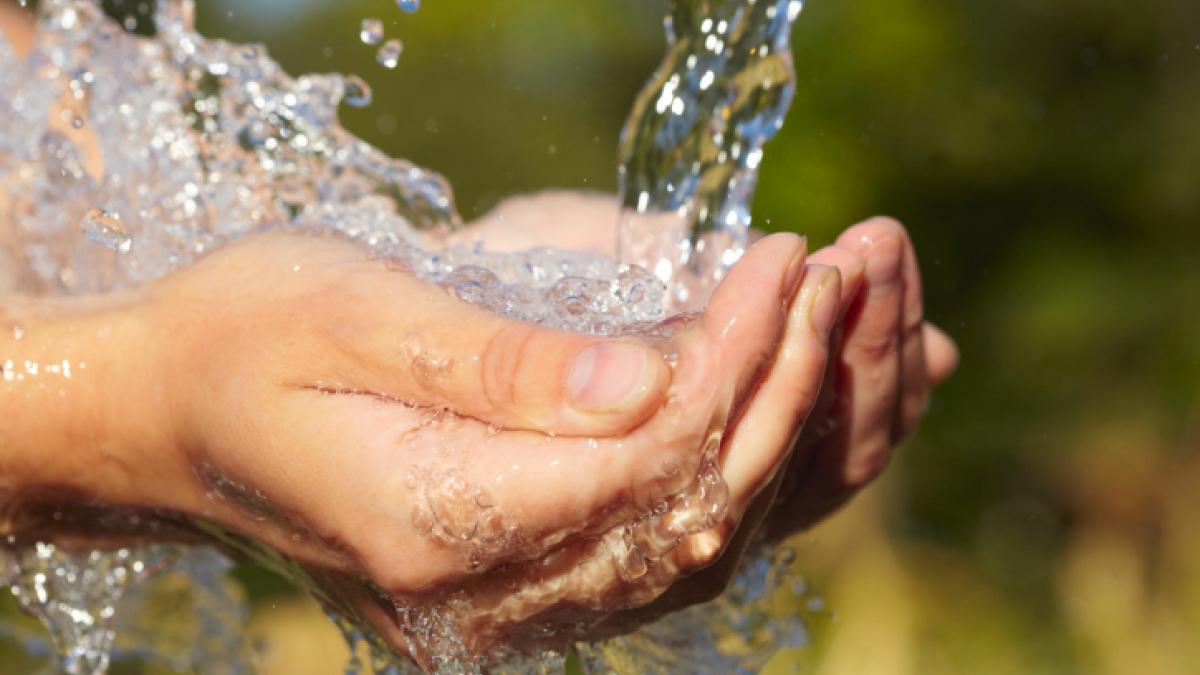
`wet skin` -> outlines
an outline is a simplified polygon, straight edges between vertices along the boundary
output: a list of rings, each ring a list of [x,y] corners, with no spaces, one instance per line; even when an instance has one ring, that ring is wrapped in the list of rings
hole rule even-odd
[[[954,342],[941,330],[924,319],[920,272],[915,248],[905,228],[892,218],[876,217],[846,229],[834,242],[809,255],[807,263],[837,268],[843,282],[827,377],[821,383],[820,398],[807,424],[787,429],[799,434],[780,496],[768,519],[773,538],[780,538],[818,522],[871,482],[887,464],[893,450],[918,427],[931,389],[955,371],[959,356]],[[460,244],[480,240],[496,250],[517,250],[539,245],[612,253],[619,210],[614,199],[605,195],[569,192],[553,192],[510,199],[457,237]],[[785,343],[776,360],[785,364],[796,351]],[[762,435],[762,441],[780,439],[783,435],[778,430]]]
[[[604,340],[510,322],[474,307],[337,239],[271,234],[233,244],[153,286],[118,296],[55,301],[8,297],[4,351],[19,363],[87,363],[67,377],[25,373],[0,387],[6,418],[19,421],[4,434],[3,473],[10,514],[22,513],[21,495],[40,486],[62,487],[104,504],[152,509],[219,523],[310,564],[360,577],[385,592],[419,604],[453,589],[471,588],[477,607],[458,620],[478,647],[549,610],[578,605],[590,612],[646,603],[678,578],[716,559],[747,505],[787,457],[787,446],[739,443],[736,420],[756,417],[755,392],[770,391],[769,366],[789,325],[803,352],[798,369],[809,384],[772,404],[785,413],[803,414],[819,388],[840,287],[834,268],[805,268],[803,240],[789,234],[764,239],[714,296],[708,310],[666,340]],[[700,448],[714,431],[725,437],[720,462],[731,492],[725,521],[666,550],[652,573],[629,583],[595,544],[604,533],[651,510],[658,501],[684,488],[696,477]],[[571,397],[574,361],[595,348],[633,351],[640,377],[615,376],[638,385],[599,412],[576,415]],[[376,626],[399,643],[393,624]],[[568,430],[550,436],[546,420]],[[542,388],[498,385],[542,381]]]
[[[718,592],[756,529],[777,539],[820,520],[874,478],[919,419],[930,387],[954,369],[953,343],[922,321],[917,263],[907,233],[895,222],[879,219],[849,229],[836,244],[805,258],[802,241],[788,234],[763,239],[718,290],[705,313],[665,339],[606,341],[502,321],[338,240],[273,234],[242,241],[149,288],[99,297],[50,300],[11,295],[0,298],[0,419],[8,420],[0,437],[0,514],[5,532],[33,538],[49,531],[47,513],[87,513],[99,505],[135,509],[184,526],[151,533],[156,538],[191,538],[195,521],[213,523],[261,541],[305,564],[327,601],[371,624],[389,642],[427,664],[429,655],[406,644],[402,621],[381,592],[418,607],[466,591],[475,603],[453,617],[475,651],[505,637],[520,640],[530,626],[590,624],[595,634],[611,634]],[[660,551],[652,568],[633,580],[619,572],[605,546],[612,533],[694,479],[700,447],[719,433],[721,469],[730,490],[721,522]],[[509,202],[462,235],[502,249],[534,244],[607,249],[614,239],[615,208],[609,199],[557,193]],[[146,534],[121,525],[112,542]]]
[[[616,613],[594,628],[598,632],[620,633],[670,611],[715,597],[731,577],[756,528],[761,528],[768,541],[778,541],[820,522],[872,482],[886,466],[894,450],[915,430],[923,415],[931,389],[954,372],[959,358],[956,344],[941,330],[924,320],[919,266],[912,242],[904,226],[892,219],[879,216],[849,228],[832,243],[811,254],[806,261],[812,269],[836,268],[842,284],[825,376],[817,385],[816,403],[809,407],[813,384],[801,366],[808,349],[791,323],[743,419],[736,426],[732,441],[744,447],[788,447],[790,454],[782,471],[748,504],[739,529],[728,540],[725,553],[706,569],[671,586],[657,601],[639,609]],[[604,195],[556,192],[508,200],[460,236],[460,244],[480,239],[492,248],[516,250],[540,244],[611,253],[618,219],[616,200]]]
[[[667,340],[619,341],[623,348],[646,355],[646,386],[599,414],[546,416],[574,409],[569,397],[573,358],[598,340],[499,320],[338,240],[273,234],[235,244],[141,292],[65,301],[6,298],[6,349],[18,363],[88,363],[67,378],[41,374],[6,383],[4,401],[21,421],[5,433],[3,461],[11,514],[22,514],[21,494],[40,486],[64,486],[91,502],[138,507],[213,522],[261,541],[307,564],[335,602],[369,622],[394,645],[404,645],[395,614],[376,589],[418,607],[465,590],[475,599],[474,608],[455,617],[474,649],[519,636],[528,624],[572,625],[584,617],[603,634],[624,631],[645,619],[710,596],[722,587],[751,532],[765,522],[775,537],[813,522],[873,477],[906,429],[900,401],[925,393],[953,362],[922,342],[927,376],[906,390],[903,378],[912,330],[905,330],[905,238],[893,222],[876,221],[849,230],[842,245],[805,259],[802,240],[783,234],[760,241],[717,292],[705,313]],[[729,487],[729,507],[720,523],[666,551],[650,572],[634,580],[623,578],[604,548],[606,534],[688,484],[706,436],[721,433],[721,468]],[[838,387],[855,377],[878,384],[851,397]],[[525,389],[484,384],[487,380],[544,382]],[[577,427],[565,434],[544,433],[562,419]],[[867,273],[899,255],[891,274]],[[672,369],[662,354],[677,354]]]

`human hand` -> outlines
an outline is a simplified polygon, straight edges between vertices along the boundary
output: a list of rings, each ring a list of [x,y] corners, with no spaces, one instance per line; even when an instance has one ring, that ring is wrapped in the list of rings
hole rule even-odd
[[[949,376],[957,364],[957,347],[940,329],[922,320],[921,282],[915,252],[905,228],[890,219],[878,218],[850,228],[833,244],[809,255],[809,263],[834,267],[840,272],[842,289],[829,376],[821,389],[820,401],[796,442],[800,450],[790,462],[786,489],[771,519],[777,537],[818,522],[877,476],[896,446],[918,423],[930,388]],[[453,244],[481,243],[494,251],[546,246],[611,253],[615,247],[619,208],[610,194],[553,191],[511,198],[454,236]],[[892,413],[902,399],[905,407],[898,421]],[[787,349],[780,349],[779,358],[787,359]],[[811,498],[799,494],[813,489]],[[869,261],[872,275],[864,275]]]
[[[950,376],[958,362],[957,346],[942,330],[924,320],[921,282],[915,249],[905,228],[890,218],[875,218],[847,229],[834,243],[811,254],[809,264],[836,267],[841,277],[842,291],[829,374],[821,388],[820,401],[801,431],[777,500],[767,520],[770,537],[777,539],[820,522],[878,476],[901,441],[913,432],[923,415],[931,388]],[[615,245],[619,213],[616,201],[607,195],[564,192],[552,192],[507,200],[472,226],[455,235],[460,243],[480,239],[489,247],[507,250],[543,245],[611,252]],[[789,412],[781,399],[775,414],[786,418]],[[789,359],[787,348],[779,350],[778,360]],[[770,441],[765,436],[763,442],[785,442],[781,437]]]
[[[374,588],[412,608],[469,588],[474,606],[453,619],[478,650],[553,609],[561,623],[649,601],[682,575],[705,565],[723,550],[745,507],[786,456],[726,441],[720,460],[728,487],[709,513],[695,507],[659,530],[676,538],[637,553],[656,557],[653,571],[618,570],[610,548],[623,527],[696,483],[702,449],[739,419],[784,326],[783,308],[803,278],[803,249],[794,235],[766,240],[714,298],[709,310],[651,348],[647,342],[605,340],[508,322],[460,301],[341,240],[272,233],[234,244],[149,288],[124,313],[138,316],[137,362],[149,375],[132,392],[138,417],[153,429],[157,455],[142,441],[136,457],[118,452],[129,437],[109,438],[118,472],[103,480],[79,476],[77,489],[106,504],[141,507],[198,518],[253,537],[303,563],[330,601],[370,623],[394,645],[413,651],[403,623]],[[582,387],[586,410],[570,404],[573,357],[600,344],[601,353],[583,370],[617,378],[605,385]],[[823,370],[823,349],[813,349],[809,371],[815,384]],[[661,354],[676,354],[673,378]],[[618,353],[632,354],[632,366],[619,367]],[[727,516],[711,523],[724,502]]]
[[[897,221],[879,216],[849,228],[835,242],[811,255],[810,262],[834,266],[841,272],[846,288],[827,380],[808,424],[802,429],[776,501],[768,517],[768,535],[775,540],[814,525],[840,507],[882,472],[896,447],[915,430],[924,415],[931,389],[951,375],[958,363],[957,346],[942,330],[924,320],[921,278],[915,250],[906,229]]]
[[[613,615],[597,626],[597,633],[619,633],[680,608],[716,597],[731,577],[760,522],[769,540],[777,540],[817,523],[846,502],[880,473],[897,445],[911,433],[923,415],[930,388],[946,378],[955,368],[958,356],[954,343],[936,327],[923,321],[919,271],[910,238],[901,224],[880,217],[848,229],[835,243],[809,256],[810,273],[820,276],[835,268],[841,281],[841,298],[827,377],[816,387],[794,367],[797,357],[807,359],[812,350],[802,331],[788,330],[762,382],[767,383],[754,399],[766,412],[751,422],[738,425],[737,437],[743,447],[794,448],[785,470],[752,501],[724,555],[704,570],[678,582],[649,605]],[[456,236],[459,243],[482,240],[488,248],[513,249],[543,245],[611,252],[619,215],[615,201],[603,195],[559,192],[511,199]],[[819,389],[819,403],[810,412],[807,404]]]
[[[728,420],[758,418],[763,406],[746,402],[784,327],[783,308],[800,282],[804,254],[798,237],[784,236],[765,241],[715,295],[707,311],[661,347],[678,355],[670,390],[662,406],[634,430],[609,437],[547,436],[516,428],[487,408],[472,409],[442,390],[453,381],[445,362],[475,351],[450,347],[458,334],[485,335],[498,331],[466,328],[478,321],[528,333],[539,329],[501,321],[340,242],[296,237],[269,238],[232,247],[171,279],[159,292],[174,335],[195,335],[173,361],[185,380],[205,374],[179,397],[189,462],[221,498],[185,508],[247,532],[313,566],[361,574],[406,606],[424,607],[469,588],[472,606],[453,619],[475,650],[533,621],[572,624],[579,618],[647,602],[684,574],[706,565],[723,551],[745,508],[782,463],[786,448],[740,444]],[[729,489],[727,515],[718,523],[705,523],[706,514],[692,512],[657,553],[652,567],[631,577],[614,566],[611,533],[696,481],[701,448],[723,429],[727,437],[720,462]],[[391,609],[360,596],[355,610],[396,646],[406,638]],[[418,339],[416,387],[388,372],[402,366],[407,340]],[[816,335],[806,370],[813,396],[824,368],[824,346]],[[826,283],[820,295],[810,282],[801,293],[810,307],[820,298],[831,323],[837,288]],[[394,317],[395,298],[411,298],[412,311],[428,318],[413,327],[411,317]],[[230,301],[247,284],[250,270],[258,281],[246,300]],[[314,351],[330,341],[338,348],[331,357]],[[430,413],[429,404],[446,406],[459,415]],[[290,289],[290,276],[319,282],[302,281],[301,291]],[[561,340],[595,339],[546,331]],[[500,382],[521,382],[520,374],[504,374]]]

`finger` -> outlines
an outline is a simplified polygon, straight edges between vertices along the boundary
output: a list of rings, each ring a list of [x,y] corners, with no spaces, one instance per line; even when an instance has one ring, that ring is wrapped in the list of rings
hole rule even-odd
[[[731,505],[744,506],[767,484],[786,459],[800,429],[811,411],[821,389],[829,353],[829,336],[839,310],[841,282],[838,268],[808,263],[802,284],[791,305],[785,336],[770,369],[743,416],[738,421],[729,442],[728,458],[723,470],[731,495]]]
[[[837,242],[858,251],[866,260],[864,275],[865,285],[863,294],[847,315],[844,339],[840,356],[840,367],[844,370],[846,418],[839,430],[841,452],[813,458],[818,463],[833,462],[843,481],[850,487],[865,485],[885,468],[892,445],[892,429],[896,411],[900,373],[900,339],[904,285],[902,276],[904,239],[898,225],[888,219],[875,219],[849,228]]]
[[[925,322],[923,330],[929,381],[935,386],[946,380],[957,368],[960,356],[957,346],[952,338],[935,325]]]
[[[849,247],[838,244],[834,244],[825,247],[810,255],[807,260],[810,265],[814,264],[830,266],[838,269],[841,281],[840,286],[840,304],[838,314],[839,318],[846,314],[860,292],[864,283],[865,259],[859,252]]]
[[[656,563],[655,574],[670,577],[673,569],[695,569],[709,565],[722,552],[737,516],[715,521],[722,506],[740,510],[743,505],[728,503],[729,476],[718,476],[712,496],[702,498],[681,488],[693,490],[701,475],[708,475],[707,462],[723,463],[731,448],[729,440],[706,430],[737,428],[728,421],[740,415],[782,339],[787,319],[784,312],[804,277],[805,241],[793,235],[779,234],[765,238],[750,249],[717,288],[699,322],[674,342],[680,356],[667,406],[633,436],[655,448],[665,447],[664,440],[686,428],[702,434],[684,442],[683,447],[696,449],[687,461],[676,456],[668,461],[684,467],[679,473],[684,480],[672,484],[663,478],[656,481],[661,491],[681,497],[674,510],[651,530],[633,535],[639,549],[651,558],[671,551]],[[774,462],[787,453],[784,447],[745,453],[749,464]],[[714,458],[710,453],[716,443],[721,455]],[[734,478],[739,487],[746,479]]]
[[[915,430],[926,411],[930,386],[924,341],[923,293],[919,267],[914,247],[909,236],[897,222],[904,243],[903,250],[902,273],[904,289],[902,315],[900,396],[897,415],[893,430],[893,444],[897,444]]]
[[[747,389],[753,385],[781,338],[784,325],[784,310],[801,282],[806,258],[806,240],[793,234],[781,233],[765,237],[755,245],[731,271],[714,292],[701,319],[702,332],[713,347],[712,355],[722,361],[725,372],[740,372],[733,401],[741,401]]]
[[[306,463],[292,463],[283,494],[296,494],[305,485],[323,486],[303,513],[316,513],[333,530],[352,522],[355,531],[409,533],[398,539],[360,535],[371,576],[391,589],[417,589],[514,560],[527,559],[562,543],[645,515],[662,499],[697,481],[703,453],[714,442],[709,430],[722,427],[740,387],[752,378],[763,355],[773,353],[783,329],[783,299],[796,283],[788,276],[803,265],[803,241],[789,234],[759,243],[716,290],[711,307],[674,340],[680,350],[668,405],[632,433],[618,438],[551,437],[529,431],[496,431],[479,422],[381,402],[369,396],[302,397],[289,405],[290,417],[280,426],[293,443],[275,440],[283,453],[293,444],[323,449],[305,453]],[[646,534],[649,543],[668,542],[708,516],[700,507]],[[395,541],[420,542],[405,545],[411,563],[397,567]],[[343,454],[328,449],[354,448],[354,462],[346,462]],[[336,414],[313,414],[318,400]]]
[[[391,272],[380,285],[376,271],[371,294],[357,296],[363,300],[337,310],[351,315],[340,320],[332,338],[343,348],[335,357],[328,382],[340,380],[341,369],[350,369],[364,388],[378,387],[377,393],[434,407],[444,407],[504,428],[536,430],[577,436],[618,434],[643,423],[662,403],[671,374],[659,351],[636,340],[606,339],[509,320],[448,295],[443,289],[402,273]]]
[[[680,351],[667,406],[623,442],[626,463],[605,462],[593,471],[574,471],[555,482],[576,496],[588,488],[572,487],[581,478],[601,486],[612,482],[615,466],[628,477],[611,484],[611,490],[620,488],[633,509],[626,515],[616,512],[618,522],[636,513],[645,514],[648,507],[667,495],[678,496],[695,487],[713,445],[720,439],[708,430],[723,427],[739,401],[754,389],[760,374],[781,341],[786,321],[783,309],[803,279],[806,242],[795,235],[781,234],[765,238],[749,250],[717,288],[702,316],[672,343]],[[663,521],[648,527],[636,528],[632,537],[641,553],[652,559],[674,548],[674,542],[685,533],[711,527],[714,503],[692,503],[693,497],[685,497]],[[720,552],[725,540],[722,529],[718,528],[707,535],[687,537],[681,547],[689,552],[686,558],[700,567]],[[617,441],[610,439],[599,442],[602,449]],[[667,574],[665,565],[657,573]]]

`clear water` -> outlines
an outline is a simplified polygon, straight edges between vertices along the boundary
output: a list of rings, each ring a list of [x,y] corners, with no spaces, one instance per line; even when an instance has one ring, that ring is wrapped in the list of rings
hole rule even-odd
[[[377,18],[367,18],[362,20],[360,32],[360,41],[365,44],[370,45],[379,45],[382,41],[384,34],[384,26],[382,21]]]
[[[650,270],[671,289],[670,302],[678,310],[700,306],[716,283],[743,252],[751,220],[750,207],[765,144],[782,126],[796,89],[790,44],[791,27],[802,9],[802,0],[671,0],[665,22],[668,44],[664,61],[640,93],[621,137],[620,195],[623,209],[619,247],[621,258]]]
[[[134,659],[167,667],[179,672],[202,672],[217,675],[244,675],[253,671],[242,644],[247,611],[240,589],[227,575],[232,563],[208,547],[155,546],[104,551],[76,551],[43,542],[0,555],[0,571],[20,607],[41,621],[47,633],[35,635],[15,625],[0,625],[0,633],[18,641],[33,655],[51,656],[60,671],[69,675],[104,673],[111,661]]]
[[[397,65],[403,50],[403,45],[401,41],[397,39],[389,39],[377,50],[377,62],[382,66],[388,69],[394,69]]]
[[[22,290],[50,294],[97,292],[153,281],[228,242],[266,229],[284,228],[349,238],[470,302],[515,319],[596,334],[647,333],[676,309],[695,306],[742,252],[761,146],[779,128],[794,88],[787,41],[799,2],[677,0],[670,5],[668,57],[638,99],[622,138],[622,263],[602,256],[542,249],[510,254],[443,245],[445,235],[461,225],[447,183],[433,172],[387,156],[344,130],[337,122],[337,105],[369,105],[371,91],[359,77],[335,75],[288,76],[260,47],[204,38],[193,31],[191,2],[160,0],[151,39],[129,33],[138,23],[111,21],[89,0],[45,0],[39,5],[40,43],[23,62],[0,39],[0,107],[10,121],[0,132],[0,175],[13,199],[8,209],[23,244],[17,258],[31,273]],[[29,546],[13,542],[3,550],[7,582],[22,606],[47,626],[62,667],[70,673],[103,673],[112,654],[147,653],[179,663],[203,664],[203,672],[241,672],[245,664],[236,658],[243,610],[221,582],[216,555],[171,547],[72,552],[44,542]],[[577,648],[590,672],[752,671],[781,646],[804,639],[797,621],[768,617],[766,607],[787,563],[763,554],[747,565],[725,599],[667,617],[637,634]],[[634,586],[685,536],[708,529],[724,515],[727,492],[715,460],[720,437],[712,437],[698,452],[681,489],[651,511],[601,535],[588,564],[613,565],[622,580]],[[458,623],[475,612],[468,594],[449,592],[437,599],[392,599],[412,652],[431,655],[427,666],[442,672],[562,670],[563,650],[520,651],[502,646],[483,656],[465,649]],[[172,649],[121,622],[140,613],[129,606],[152,572],[189,578],[197,616],[222,649]],[[338,613],[304,569],[261,545],[200,522],[194,526],[280,571]],[[471,490],[451,475],[415,472],[411,487],[454,500]],[[380,47],[380,62],[391,68],[400,51],[367,20],[359,38]],[[405,671],[409,666],[376,647],[370,663],[350,664],[358,669]],[[245,498],[246,490],[218,479],[214,498]],[[353,622],[338,619],[350,642],[376,640]],[[562,645],[571,631],[543,626],[547,642]],[[531,582],[519,589],[526,599],[554,595]],[[714,631],[742,638],[732,651],[710,637]],[[670,662],[661,655],[662,644],[672,645]],[[404,11],[416,10],[417,2],[399,2]],[[487,556],[487,541],[472,545]]]

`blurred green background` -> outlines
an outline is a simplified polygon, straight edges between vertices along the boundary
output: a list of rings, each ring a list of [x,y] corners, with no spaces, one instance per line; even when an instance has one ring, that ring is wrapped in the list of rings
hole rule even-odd
[[[1200,473],[1200,70],[1200,4],[1192,0],[857,0],[812,0],[797,22],[793,44],[800,88],[788,124],[767,150],[754,213],[760,228],[800,231],[818,248],[855,221],[884,212],[908,225],[922,257],[929,315],[960,341],[962,370],[936,394],[924,428],[901,451],[884,479],[836,517],[799,539],[799,567],[825,597],[832,618],[815,626],[812,647],[779,655],[771,671],[832,674],[1047,673],[1200,673]],[[376,93],[373,105],[342,115],[348,127],[387,151],[441,171],[454,183],[464,217],[479,216],[506,195],[549,188],[615,189],[615,139],[635,92],[662,55],[661,1],[639,0],[427,0],[419,12],[405,15],[391,1],[199,0],[199,22],[205,34],[264,44],[292,72],[344,70],[366,77]],[[338,673],[337,636],[312,607],[260,574],[244,570],[255,603],[254,635],[265,640],[264,672]],[[357,37],[361,18],[378,16],[406,48],[395,71],[383,69]]]

